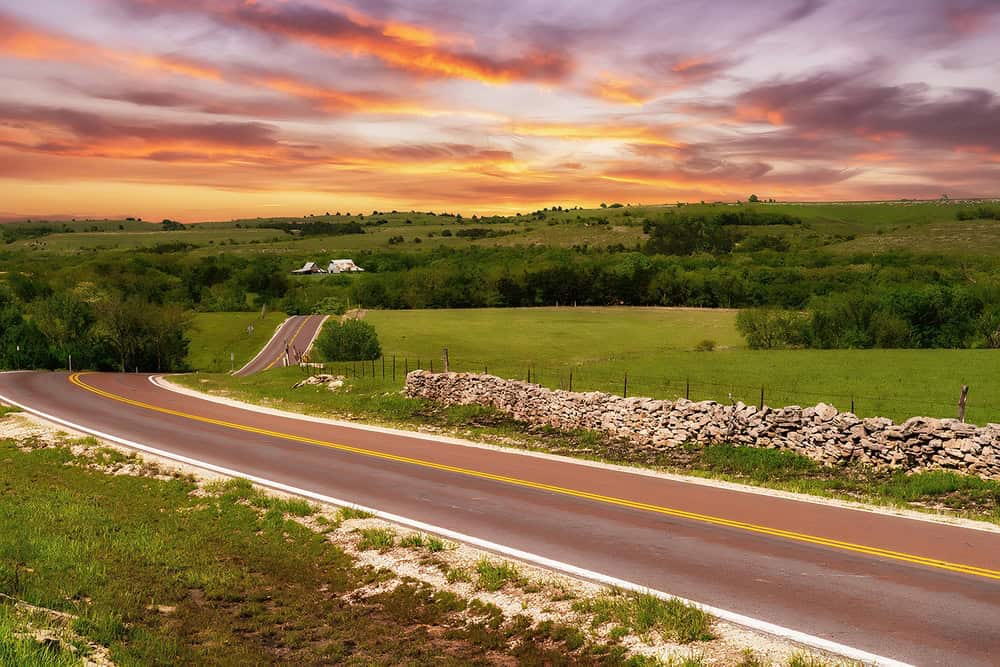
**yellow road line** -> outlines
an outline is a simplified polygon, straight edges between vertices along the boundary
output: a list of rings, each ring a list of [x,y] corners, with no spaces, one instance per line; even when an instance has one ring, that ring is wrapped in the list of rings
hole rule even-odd
[[[628,508],[641,510],[807,543],[992,579],[1000,580],[1000,571],[842,541],[708,515],[536,482],[367,449],[254,427],[156,406],[114,394],[85,383],[80,377],[85,373],[76,373],[69,376],[70,382],[87,391],[108,399],[144,409],[237,430],[313,445],[390,461],[398,462],[490,480]]]
[[[296,330],[292,336],[291,339],[286,339],[286,343],[289,340],[293,342],[308,321],[308,317],[306,317]],[[281,358],[283,354],[280,354],[268,364],[263,370],[268,370],[272,368]]]

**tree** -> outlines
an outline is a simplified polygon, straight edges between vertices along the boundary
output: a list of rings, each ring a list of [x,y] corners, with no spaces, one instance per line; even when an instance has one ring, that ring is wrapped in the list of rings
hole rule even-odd
[[[142,341],[144,331],[147,327],[147,304],[135,298],[125,300],[119,295],[115,294],[100,302],[97,307],[99,332],[108,342],[118,357],[120,370],[124,372],[134,363]]]
[[[739,233],[723,225],[720,221],[699,216],[677,216],[669,215],[657,222],[646,222],[643,229],[651,235],[645,246],[645,251],[650,254],[687,255],[702,252],[717,254],[729,254],[740,237]]]
[[[375,328],[370,324],[361,320],[350,319],[342,322],[335,322],[331,321],[326,324],[316,342],[316,347],[327,361],[357,361],[378,359],[381,355],[381,348]]]
[[[78,349],[85,346],[90,328],[94,321],[94,315],[91,306],[70,291],[60,291],[45,299],[35,302],[32,309],[33,321],[48,341],[58,360],[62,363],[68,363],[68,357]],[[79,352],[75,354],[78,363],[84,361]]]
[[[743,335],[751,349],[774,349],[798,343],[802,340],[803,317],[795,312],[768,308],[742,309],[737,316],[736,325],[739,332]]]
[[[757,195],[755,194],[751,194],[748,200],[749,202],[753,203],[757,203],[760,201]]]

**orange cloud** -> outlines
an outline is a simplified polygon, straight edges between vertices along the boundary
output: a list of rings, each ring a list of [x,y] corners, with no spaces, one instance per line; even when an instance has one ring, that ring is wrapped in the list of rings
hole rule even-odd
[[[652,126],[638,126],[606,124],[517,122],[506,127],[511,134],[571,140],[610,140],[671,147],[678,147],[682,144],[671,139],[665,129]]]
[[[383,23],[356,13],[340,13],[313,6],[285,4],[267,8],[251,3],[243,5],[228,15],[232,19],[271,35],[280,34],[290,39],[297,39],[325,49],[373,57],[395,68],[421,75],[475,80],[493,84],[502,84],[520,80],[551,82],[565,78],[573,67],[571,61],[563,53],[537,50],[514,58],[496,58],[478,53],[457,51],[441,47],[437,36],[427,29],[409,24]]]
[[[311,82],[287,73],[276,73],[264,71],[224,69],[208,63],[180,57],[155,55],[111,50],[75,38],[42,31],[0,14],[0,52],[26,59],[105,63],[120,68],[130,68],[145,72],[156,72],[189,78],[262,87],[291,96],[301,98],[317,104],[326,111],[341,112],[349,111],[375,113],[430,114],[435,112],[415,103],[395,98],[387,94],[364,91],[347,91]]]
[[[591,94],[611,102],[635,105],[642,105],[649,99],[647,86],[635,81],[624,79],[609,78],[596,82],[591,89]]]

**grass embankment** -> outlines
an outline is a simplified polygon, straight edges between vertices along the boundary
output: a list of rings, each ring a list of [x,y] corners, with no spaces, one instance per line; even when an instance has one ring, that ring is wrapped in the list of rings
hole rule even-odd
[[[214,313],[195,313],[186,332],[190,342],[187,364],[194,370],[213,372],[224,372],[240,368],[256,355],[272,336],[275,330],[287,317],[284,313],[274,312],[266,313],[263,319],[256,313],[230,312]],[[247,327],[253,325],[253,331],[248,334]]]
[[[146,468],[143,476],[109,473],[100,466],[133,461],[113,449],[75,457],[69,448],[0,440],[0,462],[4,471],[0,502],[0,594],[0,638],[0,663],[24,665],[70,665],[92,649],[106,651],[117,665],[213,664],[493,664],[499,661],[535,664],[629,664],[621,645],[586,642],[575,628],[556,624],[538,625],[505,618],[499,609],[405,580],[392,587],[378,588],[396,575],[386,570],[358,566],[347,552],[293,519],[317,512],[309,503],[266,496],[243,480],[199,486],[193,479]],[[55,625],[66,625],[75,642],[45,640]],[[23,602],[45,612],[25,614]],[[344,511],[337,521],[353,517]]]
[[[996,352],[987,350],[748,350],[735,327],[736,311],[647,308],[580,308],[562,308],[368,311],[364,317],[378,329],[384,353],[397,359],[397,386],[402,386],[403,365],[441,368],[441,348],[448,347],[452,370],[482,372],[524,379],[531,368],[532,381],[554,388],[568,388],[571,369],[574,391],[600,390],[621,395],[628,372],[628,395],[673,399],[687,395],[693,400],[737,401],[757,405],[763,386],[766,404],[777,407],[828,402],[845,411],[852,409],[861,416],[885,416],[901,421],[913,416],[954,417],[961,385],[970,385],[967,420],[981,424],[1000,420],[1000,382],[995,372]],[[715,342],[715,351],[695,351],[705,339]]]
[[[406,398],[397,391],[388,391],[380,378],[349,378],[344,387],[336,391],[310,385],[292,390],[291,386],[304,376],[302,370],[295,368],[270,371],[247,378],[201,374],[174,377],[175,382],[195,389],[260,404],[308,414],[449,433],[479,441],[617,463],[643,466],[677,473],[707,477],[808,494],[929,511],[947,511],[1000,524],[1000,483],[943,471],[907,474],[856,466],[828,468],[795,453],[776,450],[725,446],[681,447],[665,451],[643,450],[592,431],[563,432],[546,427],[526,425],[490,408],[481,406],[444,406],[427,401]]]

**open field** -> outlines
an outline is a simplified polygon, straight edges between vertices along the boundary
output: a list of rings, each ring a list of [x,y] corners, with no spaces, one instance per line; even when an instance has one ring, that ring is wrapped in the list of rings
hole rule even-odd
[[[735,328],[735,311],[715,310],[636,308],[535,308],[404,311],[368,311],[364,318],[377,328],[385,355],[396,355],[398,369],[418,363],[441,370],[442,348],[448,347],[453,369],[525,378],[530,367],[533,381],[553,387],[568,387],[570,368],[573,372],[573,390],[623,391],[626,370],[630,394],[669,398],[687,395],[693,400],[741,401],[757,404],[763,386],[767,405],[808,405],[823,401],[849,411],[853,395],[855,410],[860,416],[886,416],[899,420],[918,415],[953,417],[961,384],[970,385],[968,420],[978,423],[1000,420],[1000,383],[995,374],[996,352],[989,350],[747,350]],[[716,341],[715,352],[694,351],[697,344],[706,338]]]
[[[568,247],[585,245],[597,248],[620,244],[630,248],[643,239],[642,223],[662,215],[674,207],[638,205],[618,208],[550,210],[523,215],[479,220],[417,212],[340,215],[238,220],[195,224],[182,231],[161,231],[159,223],[128,221],[101,221],[9,223],[2,225],[11,229],[48,226],[73,233],[57,233],[38,238],[16,240],[5,248],[37,254],[74,254],[153,247],[165,243],[186,243],[196,246],[195,253],[214,253],[221,246],[234,253],[257,253],[263,251],[300,258],[316,253],[333,255],[371,250],[401,250],[420,252],[443,247],[545,246]],[[996,253],[997,222],[988,220],[956,221],[955,212],[969,205],[949,202],[888,202],[884,203],[756,204],[761,210],[801,217],[803,225],[782,225],[742,229],[748,233],[785,236],[806,247],[825,247],[836,253],[866,253],[899,250],[921,253],[976,256]],[[283,231],[257,227],[272,221],[285,223],[356,222],[366,226],[364,234],[316,237],[291,236]],[[737,207],[731,204],[688,204],[681,210],[687,215],[712,214]],[[465,238],[453,235],[456,230],[484,226],[496,235],[485,238]],[[393,237],[403,237],[399,244],[389,242]]]
[[[222,372],[240,368],[255,356],[273,335],[275,330],[287,318],[284,313],[268,312],[262,320],[259,313],[195,313],[187,331],[190,344],[187,361],[192,369],[216,372]],[[248,334],[246,329],[250,324],[255,328]]]

